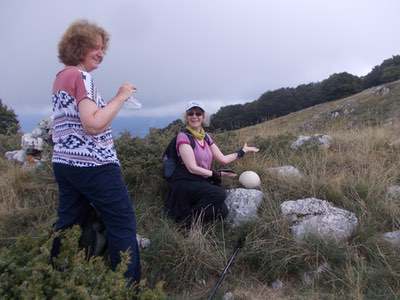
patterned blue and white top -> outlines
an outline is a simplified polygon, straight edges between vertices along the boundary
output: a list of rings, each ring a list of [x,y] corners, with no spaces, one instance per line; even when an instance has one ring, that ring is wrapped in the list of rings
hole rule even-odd
[[[103,165],[113,163],[119,165],[119,161],[115,150],[111,128],[107,128],[104,132],[94,135],[88,134],[83,127],[79,116],[78,103],[83,99],[87,98],[95,102],[98,107],[104,107],[106,104],[98,92],[91,76],[88,72],[83,71],[76,67],[66,67],[57,74],[53,87],[53,94],[52,96],[54,117],[52,138],[54,143],[52,162],[65,164],[78,167],[90,167]]]

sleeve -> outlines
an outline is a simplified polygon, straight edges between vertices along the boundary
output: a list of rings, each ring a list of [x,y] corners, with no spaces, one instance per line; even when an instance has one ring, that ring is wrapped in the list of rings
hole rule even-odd
[[[190,145],[190,141],[188,137],[185,133],[181,132],[177,135],[176,144],[176,150],[179,156],[179,146],[182,144],[186,144]]]
[[[91,81],[90,74],[87,73],[85,74],[75,67],[68,67],[60,72],[57,76],[53,86],[53,93],[61,90],[67,92],[68,94],[76,99],[77,105],[83,98],[89,98],[93,100],[95,98],[91,98],[87,88],[87,84],[85,84],[85,80],[89,79]],[[90,78],[87,78],[86,74],[89,75]]]
[[[76,80],[75,85],[75,97],[78,105],[81,100],[88,98],[91,100],[95,101],[94,90],[94,84],[92,78],[90,74],[86,72],[84,73],[79,71],[80,75]]]

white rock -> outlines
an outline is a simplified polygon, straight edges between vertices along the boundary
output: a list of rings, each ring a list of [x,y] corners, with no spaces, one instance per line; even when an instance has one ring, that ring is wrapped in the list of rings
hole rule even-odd
[[[260,186],[261,182],[260,178],[257,173],[256,173],[253,171],[244,171],[239,177],[239,182],[245,187],[251,189],[255,188]]]
[[[233,226],[237,226],[245,222],[253,220],[257,217],[257,210],[263,199],[264,195],[261,191],[254,189],[247,189],[239,188],[237,189],[232,189],[227,191],[227,197],[225,201],[228,208],[229,213],[227,219],[227,221],[233,224]]]
[[[32,150],[30,149],[41,151],[43,150],[43,145],[44,143],[42,138],[38,137],[33,137],[31,133],[27,133],[23,135],[21,139],[21,146],[23,150]]]
[[[326,201],[314,198],[308,198],[292,201],[286,201],[281,204],[281,210],[283,215],[286,216],[291,223],[291,230],[294,237],[300,241],[309,235],[313,235],[321,238],[325,240],[334,239],[339,241],[342,240],[347,240],[354,232],[358,224],[358,220],[354,213],[333,206],[333,205]]]
[[[42,129],[37,127],[33,129],[31,133],[32,137],[35,138],[40,137],[43,133]]]
[[[228,292],[223,296],[223,300],[234,300],[234,296],[232,292]]]
[[[273,281],[271,285],[272,289],[279,289],[283,288],[283,284],[284,285],[282,281],[278,279],[274,281],[274,283]]]
[[[280,177],[287,178],[295,178],[299,179],[303,177],[303,176],[299,170],[293,166],[289,165],[285,166],[271,168],[268,168],[267,171],[271,173]]]
[[[24,150],[15,150],[13,151],[9,151],[5,153],[5,156],[7,160],[12,160],[17,161],[21,163],[25,162],[26,154]]]
[[[149,247],[151,243],[149,239],[141,236],[142,235],[137,234],[136,237],[138,244],[140,248],[144,249]]]
[[[400,199],[400,186],[398,185],[392,185],[387,188],[386,195],[386,199],[394,200],[395,199]]]
[[[374,87],[371,89],[373,94],[374,94],[378,96],[386,96],[390,91],[391,90],[387,87],[383,85],[375,87]]]
[[[396,247],[400,247],[400,230],[397,231],[389,232],[384,233],[382,236],[383,239],[388,242],[393,246]]]
[[[316,278],[322,273],[330,270],[330,267],[328,263],[322,263],[316,270],[312,271],[304,272],[303,275],[303,282],[307,285],[311,285]]]
[[[332,138],[328,135],[318,134],[317,134],[310,136],[306,136],[300,135],[297,139],[297,140],[292,143],[290,147],[292,148],[290,149],[296,150],[300,148],[302,146],[306,144],[315,144],[327,149],[331,146],[332,142]]]

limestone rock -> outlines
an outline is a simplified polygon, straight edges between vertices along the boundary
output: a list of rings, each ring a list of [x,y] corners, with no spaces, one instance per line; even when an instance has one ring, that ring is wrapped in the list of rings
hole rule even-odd
[[[23,135],[21,139],[21,146],[23,150],[28,151],[33,150],[42,151],[44,142],[42,138],[40,137],[35,137],[31,134],[33,133],[27,133]]]
[[[230,222],[235,226],[239,225],[242,223],[255,219],[257,216],[257,210],[262,201],[264,196],[262,192],[255,189],[250,189],[239,188],[235,189],[227,190],[227,197],[225,201],[229,211],[228,218],[228,222]]]
[[[383,239],[388,242],[393,246],[395,247],[399,247],[400,249],[400,230],[397,231],[389,232],[384,233],[382,236]]]
[[[149,239],[141,236],[142,235],[137,234],[136,237],[138,244],[140,248],[144,249],[149,247],[151,243]]]
[[[392,185],[387,188],[386,195],[386,199],[391,200],[400,199],[400,186],[398,185]]]
[[[328,263],[322,263],[316,270],[305,272],[303,274],[303,282],[307,285],[311,285],[315,279],[317,279],[318,276],[323,273],[330,270],[330,267]]]
[[[234,300],[234,296],[232,292],[228,292],[223,296],[223,300]]]
[[[276,279],[271,285],[272,289],[276,290],[279,289],[283,288],[284,284],[283,283],[280,279]]]
[[[305,145],[317,145],[324,148],[328,149],[331,146],[332,142],[332,137],[328,135],[318,134],[317,134],[310,136],[306,136],[300,135],[297,139],[297,140],[292,143],[290,147],[292,148],[290,149],[296,150]]]
[[[26,133],[22,136],[21,141],[21,150],[9,151],[5,155],[8,160],[13,160],[22,163],[23,168],[31,169],[40,166],[46,159],[46,155],[43,155],[44,145],[46,142],[51,144],[51,130],[53,121],[53,117],[49,117],[42,120],[38,123],[37,127],[33,129],[31,133]]]
[[[374,95],[379,96],[387,96],[385,95],[389,94],[390,90],[387,86],[382,85],[380,86],[379,86],[371,88],[371,91]]]
[[[279,176],[277,177],[288,178],[292,178],[299,179],[303,177],[303,176],[299,170],[293,166],[289,165],[284,166],[271,168],[269,168],[266,170],[272,174]]]
[[[9,151],[5,153],[5,156],[7,160],[13,160],[22,163],[24,163],[26,155],[24,150],[16,150],[12,151]]]
[[[314,198],[307,198],[293,201],[286,201],[281,204],[281,210],[283,215],[286,216],[291,223],[291,230],[293,235],[296,239],[301,240],[310,235],[316,236],[325,240],[334,239],[338,241],[347,240],[354,232],[358,224],[358,220],[354,213],[335,207],[330,203],[326,201]]]

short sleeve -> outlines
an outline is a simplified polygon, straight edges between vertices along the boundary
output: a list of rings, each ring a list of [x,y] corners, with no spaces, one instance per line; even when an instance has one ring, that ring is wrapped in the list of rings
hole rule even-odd
[[[53,91],[54,93],[58,91],[64,91],[76,99],[76,102],[79,103],[82,99],[86,98],[95,99],[92,97],[90,97],[90,92],[88,89],[89,84],[85,83],[85,81],[92,81],[90,74],[85,72],[81,72],[78,68],[74,67],[67,67],[57,74],[57,76],[53,86]]]
[[[177,135],[176,144],[176,148],[178,155],[179,153],[179,146],[182,144],[189,144],[190,146],[190,141],[188,136],[185,133],[181,132]]]

